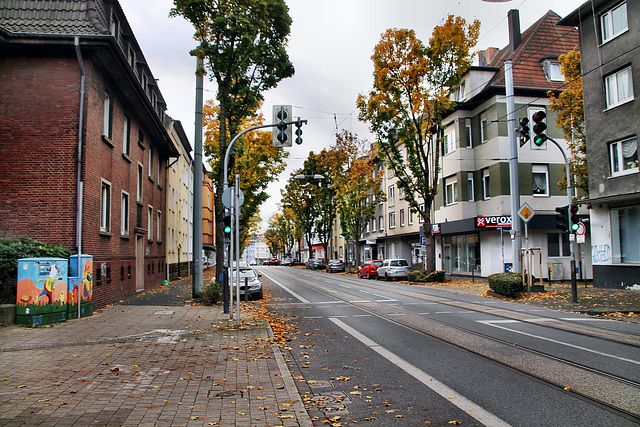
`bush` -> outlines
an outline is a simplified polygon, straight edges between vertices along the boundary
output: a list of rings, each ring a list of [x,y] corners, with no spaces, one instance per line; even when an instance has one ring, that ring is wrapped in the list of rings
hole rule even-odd
[[[415,270],[408,273],[408,280],[414,282],[432,282],[443,283],[445,280],[445,270],[439,270],[428,273],[424,270]]]
[[[490,289],[497,294],[515,298],[519,293],[523,291],[522,278],[521,273],[499,273],[488,276],[488,281]]]
[[[213,280],[204,286],[202,291],[201,298],[207,303],[212,304],[216,304],[222,300],[222,285]]]
[[[55,257],[68,259],[73,253],[63,246],[48,244],[25,237],[17,238],[0,238],[0,303],[10,303],[15,304],[17,295],[17,271],[18,265],[17,260],[22,258],[37,257]]]

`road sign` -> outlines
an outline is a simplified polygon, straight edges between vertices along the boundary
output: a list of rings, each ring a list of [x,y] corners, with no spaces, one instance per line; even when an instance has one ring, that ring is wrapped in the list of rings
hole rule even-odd
[[[520,218],[526,223],[535,215],[534,211],[526,202],[522,204],[522,205],[517,213]]]
[[[585,235],[586,233],[586,227],[584,223],[582,222],[578,222],[578,229],[576,230],[576,234],[579,235]]]
[[[426,244],[426,236],[420,236],[420,245],[425,246]]]
[[[222,198],[223,204],[225,208],[230,209],[232,208],[232,187],[228,187],[230,188],[226,188],[223,192]],[[242,206],[244,200],[244,196],[241,190],[237,190],[239,191],[239,206]]]

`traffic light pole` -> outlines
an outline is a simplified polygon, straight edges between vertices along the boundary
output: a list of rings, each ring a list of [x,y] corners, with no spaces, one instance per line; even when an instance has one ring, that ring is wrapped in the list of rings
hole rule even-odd
[[[559,143],[552,138],[547,136],[546,140],[553,142],[561,152],[565,161],[566,173],[567,188],[568,208],[567,206],[568,218],[567,225],[570,235],[570,250],[571,282],[572,303],[577,303],[577,291],[576,268],[576,261],[577,245],[575,235],[572,230],[571,212],[571,208],[573,204],[572,188],[569,164],[565,151]]]

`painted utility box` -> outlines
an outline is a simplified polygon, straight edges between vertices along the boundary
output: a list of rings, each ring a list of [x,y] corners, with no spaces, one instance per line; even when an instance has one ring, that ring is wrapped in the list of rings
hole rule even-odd
[[[24,258],[18,260],[16,322],[24,325],[33,326],[63,321],[67,319],[67,299],[68,287],[67,283],[68,265],[68,260],[61,258]]]
[[[80,314],[81,318],[93,315],[92,289],[93,283],[92,277],[93,265],[93,255],[82,254],[81,256],[76,255],[70,256],[70,267],[68,281],[68,292],[67,297],[68,319],[74,319],[78,318],[78,294],[81,299]],[[78,287],[78,272],[80,272],[82,283]]]

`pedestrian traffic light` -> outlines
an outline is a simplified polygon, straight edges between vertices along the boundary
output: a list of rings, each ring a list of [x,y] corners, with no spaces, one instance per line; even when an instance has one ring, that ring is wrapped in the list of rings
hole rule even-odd
[[[557,212],[556,219],[556,227],[564,232],[569,232],[569,209],[568,205],[563,207],[556,207],[555,210]]]
[[[537,146],[541,146],[546,142],[548,138],[545,132],[547,128],[547,125],[545,120],[546,114],[544,110],[540,110],[533,114],[532,119],[534,123],[533,127],[534,137],[534,144]]]
[[[231,213],[228,211],[226,211],[225,214],[223,221],[224,223],[224,227],[223,229],[225,234],[230,234],[231,232]]]
[[[295,132],[296,136],[295,140],[296,144],[300,145],[303,141],[302,138],[302,134],[303,132],[301,128],[303,122],[299,117],[295,125],[296,126],[296,130]]]
[[[530,130],[528,126],[529,122],[530,121],[526,118],[522,118],[520,121],[519,133],[520,135],[520,147],[524,146],[524,145],[530,141]]]
[[[291,105],[273,105],[273,121],[278,124],[273,129],[273,140],[272,142],[274,147],[292,147],[292,128],[285,123],[291,120]]]
[[[570,210],[571,232],[576,233],[579,227],[579,219],[578,212],[579,208],[575,205],[571,205]]]

